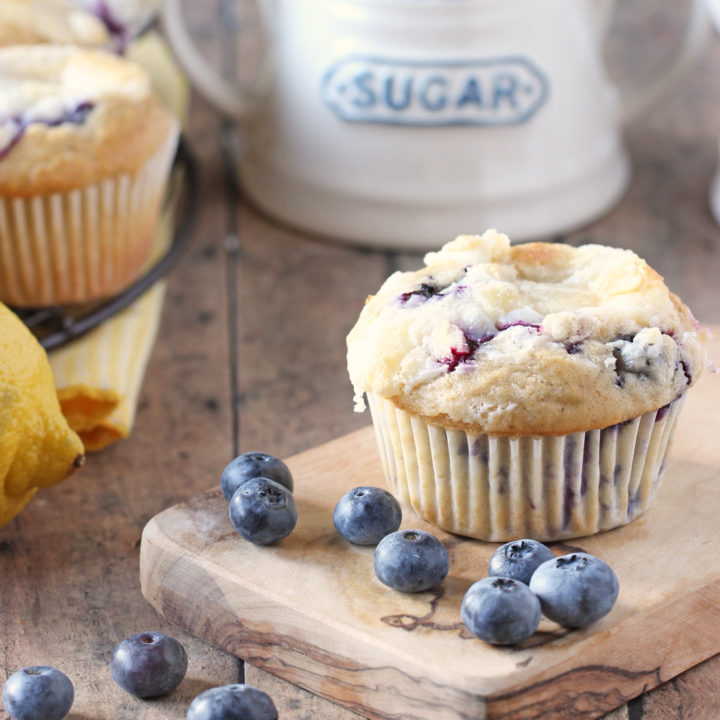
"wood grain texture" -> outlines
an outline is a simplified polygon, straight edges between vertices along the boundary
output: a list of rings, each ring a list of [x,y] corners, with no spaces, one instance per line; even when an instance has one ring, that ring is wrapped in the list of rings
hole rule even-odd
[[[142,592],[168,620],[260,667],[368,717],[420,719],[491,717],[509,720],[573,717],[595,718],[720,651],[720,635],[706,631],[720,622],[720,562],[706,552],[720,541],[720,531],[714,521],[720,508],[720,491],[715,480],[720,464],[720,447],[715,444],[713,420],[720,398],[720,378],[707,373],[687,399],[660,494],[650,512],[630,526],[589,538],[553,545],[558,555],[578,546],[608,561],[618,574],[621,590],[614,612],[587,630],[568,632],[544,619],[537,634],[515,649],[495,649],[470,637],[460,621],[459,606],[467,587],[486,573],[488,558],[497,545],[462,539],[435,530],[406,510],[403,526],[428,528],[442,537],[451,555],[451,573],[439,589],[412,596],[390,591],[379,583],[372,572],[372,548],[352,546],[339,537],[332,527],[332,508],[344,492],[359,484],[384,484],[372,431],[369,427],[289,459],[300,517],[296,531],[275,547],[259,548],[240,539],[229,524],[226,502],[217,488],[159,514],[145,528],[141,553]],[[720,352],[720,340],[714,341],[712,352]]]
[[[57,487],[44,490],[16,520],[0,530],[0,572],[2,595],[0,618],[0,683],[15,669],[31,662],[49,662],[67,671],[76,683],[77,699],[69,720],[180,720],[192,695],[207,687],[239,678],[235,659],[165,621],[143,600],[138,583],[138,543],[144,522],[164,508],[207,489],[238,443],[241,448],[260,447],[286,456],[359,428],[368,420],[351,412],[350,388],[344,373],[344,331],[353,323],[364,300],[394,267],[417,268],[421,255],[372,252],[317,241],[267,221],[240,200],[229,204],[219,140],[222,121],[199,96],[195,96],[188,138],[202,165],[201,216],[190,250],[172,276],[160,334],[144,384],[136,427],[130,439],[90,459],[82,472]],[[720,322],[720,230],[708,211],[707,192],[717,161],[717,139],[720,132],[720,42],[711,43],[683,81],[656,108],[627,128],[634,178],[627,194],[614,210],[587,227],[555,239],[573,243],[596,242],[629,247],[647,257],[704,322]],[[176,693],[155,702],[141,702],[123,695],[110,680],[106,665],[113,645],[126,634],[150,627],[165,630],[183,641],[191,658],[189,676]],[[642,82],[646,69],[660,65],[677,40],[686,2],[618,3],[620,14],[608,55],[615,68]],[[611,713],[607,720],[716,720],[720,715],[720,656],[715,656]],[[228,65],[257,39],[244,15],[254,0],[217,0],[208,4],[184,0],[185,13],[204,54],[217,66]],[[357,716],[251,665],[247,679],[271,693],[284,720],[343,720]],[[236,223],[241,250],[231,284],[242,299],[235,307],[226,288],[225,232]],[[240,388],[232,390],[228,315],[238,313]],[[239,433],[233,432],[232,408],[239,410]],[[253,71],[243,57],[240,70]]]

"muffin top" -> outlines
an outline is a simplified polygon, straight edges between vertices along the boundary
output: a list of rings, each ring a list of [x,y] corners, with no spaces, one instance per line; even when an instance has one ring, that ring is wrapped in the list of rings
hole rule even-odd
[[[1,0],[0,5],[0,46],[41,43],[62,43],[98,46],[104,46],[110,42],[110,33],[102,20],[94,14],[84,10],[71,0]]]
[[[82,7],[101,18],[110,32],[115,36],[128,40],[143,31],[154,19],[159,12],[163,0],[71,0],[75,5]]]
[[[373,393],[432,424],[497,435],[558,435],[610,426],[666,405],[692,385],[705,365],[704,335],[689,309],[665,286],[662,277],[631,251],[596,245],[573,246],[535,242],[512,247],[508,237],[491,230],[480,236],[461,236],[425,258],[426,267],[415,272],[396,272],[388,278],[376,295],[370,297],[348,339],[348,369],[356,394],[356,410],[364,409],[363,392]]]
[[[74,44],[106,48],[122,52],[132,39],[149,27],[160,9],[161,0],[1,0],[0,5],[0,46],[37,43]]]
[[[175,127],[175,120],[152,93],[148,76],[140,67],[108,52],[67,45],[29,45],[0,48],[0,193],[26,195],[69,190],[115,175],[134,172],[157,150]]]

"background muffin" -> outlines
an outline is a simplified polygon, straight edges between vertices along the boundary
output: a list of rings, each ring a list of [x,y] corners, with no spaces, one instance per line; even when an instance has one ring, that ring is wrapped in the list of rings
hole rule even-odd
[[[160,2],[133,2],[126,0],[1,0],[0,5],[0,47],[23,44],[73,44],[111,51],[141,65],[150,76],[154,91],[172,112],[184,122],[187,116],[189,101],[189,86],[160,33],[154,27]]]
[[[165,184],[177,140],[178,123],[153,94],[147,74],[135,64],[108,53],[71,46],[37,45],[0,48],[0,271],[0,301],[23,306],[78,302],[105,296],[121,290],[137,276],[149,253]]]
[[[111,36],[102,20],[91,13],[83,10],[70,0],[3,0],[0,4],[0,46],[41,43],[73,44],[99,46],[109,45]]]
[[[75,6],[80,7],[93,14],[102,20],[120,48],[142,34],[154,21],[162,4],[161,0],[70,0]]]
[[[127,45],[148,29],[155,19],[161,4],[158,0],[4,0],[0,5],[0,45],[37,43],[72,44],[100,46],[122,52]]]
[[[348,338],[348,365],[359,409],[367,392],[389,483],[421,516],[453,532],[491,540],[505,540],[525,535],[545,539],[586,535],[625,523],[645,511],[656,491],[664,457],[684,391],[693,383],[704,364],[702,335],[691,313],[665,286],[661,277],[632,252],[594,245],[578,247],[540,243],[511,246],[507,237],[490,230],[483,236],[462,236],[426,258],[426,267],[413,273],[394,273],[366,306]]]

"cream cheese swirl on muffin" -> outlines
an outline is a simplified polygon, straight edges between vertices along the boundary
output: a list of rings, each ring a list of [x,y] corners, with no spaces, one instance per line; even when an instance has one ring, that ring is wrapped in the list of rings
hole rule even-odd
[[[538,243],[511,246],[508,237],[491,230],[480,236],[461,236],[425,258],[426,267],[415,272],[395,272],[368,301],[348,339],[348,368],[356,395],[356,409],[363,410],[365,392],[392,400],[397,407],[425,419],[428,423],[497,435],[559,435],[609,426],[668,405],[694,382],[705,364],[703,334],[689,309],[665,286],[662,277],[631,251],[595,245],[574,246]]]
[[[175,121],[152,93],[148,76],[140,67],[104,51],[84,49],[68,45],[9,46],[0,50],[0,192],[18,195],[69,190],[120,173],[133,171],[155,152],[168,135]]]

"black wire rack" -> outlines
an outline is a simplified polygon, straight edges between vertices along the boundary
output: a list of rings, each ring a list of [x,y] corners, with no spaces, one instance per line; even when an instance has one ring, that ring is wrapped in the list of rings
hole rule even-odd
[[[197,217],[199,204],[197,162],[189,148],[185,139],[181,137],[173,164],[165,210],[169,212],[171,207],[176,208],[172,243],[160,259],[132,284],[119,294],[98,303],[67,306],[50,306],[34,308],[12,308],[48,352],[80,337],[129,306],[174,267],[187,246]]]

